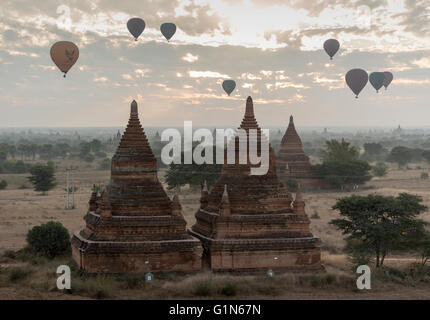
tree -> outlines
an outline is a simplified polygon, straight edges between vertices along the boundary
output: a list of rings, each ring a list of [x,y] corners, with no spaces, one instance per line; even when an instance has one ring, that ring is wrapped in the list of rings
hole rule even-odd
[[[55,181],[55,170],[53,162],[48,162],[46,165],[42,164],[37,164],[33,166],[30,170],[31,175],[28,179],[34,186],[34,191],[41,191],[44,195],[48,191],[54,188],[56,184]]]
[[[430,150],[425,150],[422,154],[422,156],[426,161],[430,163]]]
[[[423,265],[424,267],[430,258],[430,232],[426,230],[419,230],[419,231],[410,236],[403,244],[403,248],[414,252],[418,254],[421,260],[422,267]]]
[[[330,220],[330,224],[334,225],[346,235],[345,241],[355,241],[366,246],[375,253],[376,267],[382,266],[388,253],[395,249],[399,248],[402,242],[406,241],[418,232],[422,232],[426,223],[417,217],[428,209],[423,205],[421,197],[405,193],[401,193],[397,197],[385,196],[374,194],[366,196],[359,196],[355,195],[339,199],[333,207],[333,210],[338,210],[342,218]]]
[[[323,151],[323,163],[315,166],[315,170],[316,174],[323,178],[335,187],[339,187],[343,190],[346,186],[363,184],[367,181],[371,179],[369,172],[371,168],[369,164],[366,161],[358,159],[358,153],[356,149],[343,139],[342,141],[332,140],[326,142],[326,150]]]
[[[52,258],[56,256],[70,251],[70,236],[66,228],[59,222],[49,221],[48,223],[33,227],[27,234],[28,250],[45,256],[49,258]]]
[[[6,180],[1,180],[0,183],[0,190],[6,189],[6,188],[8,184]]]
[[[413,157],[413,153],[411,149],[401,146],[399,146],[392,149],[388,157],[389,161],[398,163],[400,169],[401,166],[402,167],[411,161]]]
[[[166,175],[166,180],[169,189],[171,189],[183,186],[187,184],[191,186],[202,186],[205,180],[209,186],[211,185],[220,177],[222,165],[216,164],[206,164],[206,163],[199,165],[194,162],[194,158],[192,164],[183,164],[184,154],[182,151],[182,159],[181,164],[170,164],[169,168]],[[216,154],[214,151],[214,159]]]
[[[365,143],[363,146],[365,150],[365,153],[371,156],[375,156],[380,155],[383,151],[384,150],[382,145],[378,143]]]
[[[371,167],[366,161],[360,160],[351,160],[347,161],[330,161],[324,162],[315,166],[315,172],[321,177],[322,177],[333,186],[341,188],[343,191],[347,186],[354,185],[359,185],[363,184],[371,179],[371,175],[369,173]]]
[[[334,140],[326,141],[326,149],[323,153],[323,162],[338,161],[348,161],[354,159],[358,159],[358,153],[356,149],[343,139],[340,141]]]
[[[372,166],[372,171],[374,175],[374,176],[378,177],[382,177],[386,175],[387,173],[388,168],[386,164],[382,162],[377,163],[373,168]]]

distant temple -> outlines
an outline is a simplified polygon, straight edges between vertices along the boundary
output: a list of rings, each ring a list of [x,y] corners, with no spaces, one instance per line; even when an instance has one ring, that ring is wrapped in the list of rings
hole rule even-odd
[[[204,248],[203,257],[203,264],[215,271],[236,271],[243,272],[263,270],[292,270],[301,271],[321,269],[320,254],[320,240],[312,235],[310,231],[310,221],[305,212],[305,205],[299,188],[294,201],[290,192],[277,177],[274,150],[269,146],[270,157],[268,173],[264,175],[251,175],[251,164],[247,153],[248,164],[239,164],[238,156],[239,152],[239,137],[235,136],[230,142],[234,144],[236,164],[223,164],[222,175],[209,193],[205,184],[201,194],[200,207],[196,214],[196,224],[191,228],[190,233],[201,240]],[[246,130],[249,139],[249,129],[257,129],[258,152],[261,150],[261,141],[267,138],[262,132],[255,118],[252,99],[248,97],[246,104],[246,111],[240,128]]]
[[[303,149],[302,142],[295,128],[293,117],[291,115],[288,127],[282,139],[280,147],[277,157],[277,166],[278,172],[281,177],[285,177],[293,179],[300,183],[300,185],[307,187],[320,188],[324,188],[328,187],[327,183],[323,180],[315,176],[311,166],[309,157],[305,153]]]
[[[186,222],[182,214],[181,207],[177,196],[170,200],[157,177],[157,163],[139,120],[137,103],[133,101],[131,105],[130,119],[115,154],[112,159],[110,182],[102,194],[92,193],[89,203],[89,210],[85,216],[86,228],[75,234],[72,239],[73,258],[82,270],[89,273],[157,272],[176,271],[182,271],[187,272],[199,270],[201,266],[201,258],[202,248],[200,242],[186,233]]]

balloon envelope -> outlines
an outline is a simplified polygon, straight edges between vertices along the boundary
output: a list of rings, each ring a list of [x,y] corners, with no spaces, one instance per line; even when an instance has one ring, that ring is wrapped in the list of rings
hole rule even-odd
[[[345,78],[347,84],[352,91],[353,91],[357,99],[359,94],[363,89],[366,85],[368,81],[368,75],[366,71],[361,69],[352,69],[347,73]]]
[[[61,41],[55,43],[50,50],[50,54],[53,61],[61,71],[65,74],[69,71],[71,67],[75,64],[79,56],[79,49],[74,43],[66,41]]]
[[[384,72],[385,76],[385,79],[383,84],[385,88],[386,89],[387,89],[389,85],[390,85],[393,80],[394,77],[392,73],[390,72]]]
[[[383,72],[374,72],[370,74],[369,79],[370,82],[377,92],[380,90],[383,85],[385,80],[385,73]]]
[[[224,80],[222,84],[222,86],[225,92],[229,95],[232,93],[236,86],[236,84],[234,80]]]
[[[340,47],[340,43],[335,39],[330,39],[324,42],[324,49],[326,52],[330,57],[331,60],[333,57],[338,51]]]
[[[145,28],[145,21],[140,18],[131,18],[127,23],[127,27],[129,31],[134,37],[137,42],[137,38],[141,35]]]
[[[160,30],[164,37],[169,41],[174,34],[175,34],[176,30],[176,25],[173,23],[164,23],[160,26]]]

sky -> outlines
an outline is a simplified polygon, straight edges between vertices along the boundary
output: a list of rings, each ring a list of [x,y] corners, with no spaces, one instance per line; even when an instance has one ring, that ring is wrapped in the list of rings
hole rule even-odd
[[[138,101],[141,120],[144,126],[182,126],[184,121],[192,121],[197,126],[238,126],[243,116],[247,96],[253,96],[255,113],[260,126],[287,126],[291,113],[299,126],[430,126],[430,0],[360,0],[350,1],[328,0],[183,0],[68,0],[61,1],[1,0],[0,13],[0,127],[124,126],[128,118],[130,101]],[[369,72],[392,71],[395,79],[386,92],[382,90],[378,95],[369,83],[357,99],[346,85],[344,78],[347,70],[361,68]],[[61,40],[75,42],[80,52],[79,59],[64,79],[50,57],[50,46]],[[147,26],[138,41],[134,41],[125,24],[133,16],[143,18]],[[324,41],[331,38],[339,39],[341,49],[331,62],[323,49]],[[164,21],[177,24],[177,32],[168,43],[158,28]],[[228,97],[222,89],[221,84],[224,79],[234,79],[237,84],[236,90]]]

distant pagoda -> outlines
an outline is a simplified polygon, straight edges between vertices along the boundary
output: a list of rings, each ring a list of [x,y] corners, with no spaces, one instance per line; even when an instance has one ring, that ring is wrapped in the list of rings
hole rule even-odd
[[[293,117],[291,115],[288,127],[282,139],[279,151],[277,157],[277,167],[279,176],[289,178],[295,180],[305,187],[324,188],[328,187],[328,184],[323,180],[315,176],[310,163],[310,158],[305,153],[303,149],[302,142],[295,128]]]
[[[248,152],[248,164],[239,164],[238,156],[239,152],[239,139],[237,135],[229,142],[234,144],[236,153],[235,164],[224,164],[221,176],[209,193],[205,184],[202,191],[199,209],[196,214],[196,222],[189,232],[201,240],[204,248],[203,257],[203,264],[215,271],[231,271],[248,272],[265,270],[290,270],[294,271],[321,270],[320,257],[320,240],[312,235],[310,231],[310,221],[305,212],[303,199],[299,188],[294,202],[290,192],[277,177],[274,152],[269,145],[270,162],[268,172],[264,175],[251,175],[251,168],[256,165],[250,165]],[[262,139],[268,139],[262,132],[255,119],[252,98],[248,97],[246,104],[246,110],[240,129],[244,129],[250,138],[250,129],[257,129],[258,147]],[[262,151],[259,146],[258,152]]]
[[[137,104],[135,100],[131,104],[130,119],[115,154],[112,159],[111,172],[111,180],[100,197],[94,191],[89,202],[89,210],[85,216],[86,228],[75,234],[72,239],[73,257],[81,269],[89,273],[159,272],[178,271],[190,272],[201,269],[201,256],[202,250],[200,242],[186,233],[186,223],[181,211],[181,206],[177,196],[170,200],[157,177],[157,163],[139,120]]]

